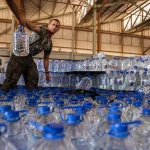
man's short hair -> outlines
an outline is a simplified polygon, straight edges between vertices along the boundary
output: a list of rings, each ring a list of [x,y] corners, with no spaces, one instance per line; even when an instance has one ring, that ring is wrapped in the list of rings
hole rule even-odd
[[[50,20],[49,24],[54,20],[60,23],[61,22],[57,19],[53,19],[51,20]]]

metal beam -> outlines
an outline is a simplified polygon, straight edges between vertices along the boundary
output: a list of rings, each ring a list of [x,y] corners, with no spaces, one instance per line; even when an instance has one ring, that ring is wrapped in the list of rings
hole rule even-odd
[[[145,50],[144,50],[143,54],[144,54],[148,51],[150,50],[150,46]]]
[[[3,23],[11,23],[13,21],[10,19],[1,19],[0,17],[0,22]]]
[[[2,6],[1,5],[0,10],[5,10],[10,8],[7,6]]]
[[[51,16],[53,16],[57,3],[57,0],[55,0],[52,12]]]
[[[69,12],[64,14],[63,13],[61,14],[52,16],[40,18],[38,19],[32,19],[29,21],[35,22],[49,19],[53,18],[58,17],[69,15],[73,14],[71,13],[73,12]]]
[[[143,0],[132,0],[134,1],[130,0],[125,0],[127,1],[118,1],[110,3],[105,4],[103,7],[108,7],[120,5],[128,4],[141,1],[145,1]],[[99,5],[98,3],[97,8],[102,7],[102,4]]]
[[[74,42],[75,36],[75,8],[73,6],[72,11],[72,60],[74,60],[74,50],[75,40]]]
[[[1,36],[4,34],[5,34],[11,30],[11,27],[7,29],[0,33],[0,37]]]
[[[96,53],[96,5],[95,1],[97,0],[94,0],[94,4],[93,13],[93,57]]]

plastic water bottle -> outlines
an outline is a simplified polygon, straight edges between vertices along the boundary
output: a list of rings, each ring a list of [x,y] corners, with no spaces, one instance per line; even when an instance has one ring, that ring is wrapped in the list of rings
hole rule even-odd
[[[104,133],[106,134],[102,137],[101,141],[97,147],[97,149],[110,150],[138,150],[138,146],[136,141],[134,140],[129,132],[128,127],[129,125],[134,124],[138,125],[141,124],[141,121],[136,121],[132,122],[125,122],[112,124],[110,125],[110,129],[108,133]]]
[[[6,136],[10,141],[11,142],[16,146],[18,150],[27,150],[29,145],[29,144],[26,143],[30,141],[30,137],[31,137],[29,133],[23,124],[22,120],[20,119],[23,118],[26,114],[27,116],[27,111],[8,111],[10,112],[5,112],[4,116],[3,118],[8,125],[8,129],[6,135]]]
[[[92,87],[92,81],[90,77],[85,77],[81,79],[81,80],[76,86],[77,89],[88,90]]]
[[[93,150],[95,148],[95,144],[94,140],[87,130],[86,129],[84,125],[83,118],[83,116],[79,114],[75,113],[70,113],[66,115],[66,121],[63,117],[62,120],[65,123],[66,127],[66,136],[74,145],[77,149],[78,150],[82,150],[84,149],[89,150]]]
[[[36,113],[34,118],[33,119],[38,123],[44,126],[45,125],[49,123],[54,123],[55,121],[55,119],[50,111],[50,107],[49,107],[45,105],[45,106],[40,106],[36,108]],[[33,126],[28,125],[30,126],[30,131],[31,129],[32,136],[34,139],[38,139],[42,137],[42,132],[41,132],[36,128]],[[42,104],[44,105],[44,103]],[[48,103],[47,104],[48,106]]]
[[[17,30],[14,32],[13,41],[13,53],[17,56],[27,56],[29,53],[29,37],[27,33],[21,25],[19,25]]]
[[[133,71],[129,72],[131,73],[126,72],[125,80],[124,85],[124,90],[134,91],[135,90],[135,86],[136,78]]]
[[[135,127],[133,131],[132,129],[132,135],[137,142],[140,149],[143,150],[141,149],[145,150],[149,150],[148,149],[147,145],[148,147],[148,143],[150,148],[150,141],[148,141],[148,137],[150,140],[150,136],[149,138],[148,136],[150,132],[150,109],[146,108],[143,108],[142,113],[142,115],[137,119],[142,121],[142,124],[136,128]]]
[[[30,124],[31,124],[40,131],[43,132],[43,138],[38,141],[32,146],[31,150],[49,150],[47,149],[56,150],[76,150],[72,143],[67,139],[65,137],[64,130],[64,126],[61,124],[48,124],[44,126],[43,126],[35,122],[31,121],[30,120]]]
[[[7,126],[4,124],[0,124],[0,149],[3,150],[17,150],[17,149],[8,139],[4,137],[4,133],[5,134],[7,130]]]

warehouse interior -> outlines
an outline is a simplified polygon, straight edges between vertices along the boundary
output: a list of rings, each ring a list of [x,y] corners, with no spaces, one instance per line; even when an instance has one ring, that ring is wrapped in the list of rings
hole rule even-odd
[[[53,47],[50,59],[56,59],[81,60],[81,59],[90,58],[96,54],[103,51],[106,55],[111,56],[126,57],[133,56],[148,55],[150,52],[150,30],[149,26],[150,22],[150,0],[18,0],[18,4],[20,8],[20,13],[26,18],[30,21],[38,25],[42,25],[47,26],[51,19],[56,18],[60,20],[61,24],[60,31],[54,35],[52,39],[53,43]],[[18,25],[18,23],[15,17],[7,5],[5,0],[1,0],[0,3],[0,56],[4,59],[8,60],[12,50],[11,44],[12,36]],[[43,58],[43,53],[41,53],[34,58]]]

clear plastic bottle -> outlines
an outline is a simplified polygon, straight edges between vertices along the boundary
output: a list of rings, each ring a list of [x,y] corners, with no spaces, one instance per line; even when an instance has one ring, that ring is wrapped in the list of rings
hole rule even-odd
[[[146,108],[143,108],[142,111],[142,115],[137,119],[142,121],[142,124],[136,128],[135,127],[133,131],[132,129],[132,134],[133,138],[137,141],[138,145],[138,147],[142,150],[148,150],[147,145],[148,147],[147,143],[148,144],[147,142],[149,142],[149,148],[150,146],[150,141],[147,141],[148,137],[150,140],[150,136],[149,138],[148,136],[150,132],[150,109]]]
[[[17,150],[17,149],[8,139],[3,136],[3,133],[5,133],[7,128],[8,127],[4,124],[0,124],[0,149],[3,150]]]
[[[43,138],[38,141],[32,146],[31,150],[76,150],[72,143],[66,138],[65,137],[64,130],[64,126],[61,124],[48,124],[44,126],[41,125],[36,123],[37,122],[30,121],[31,124],[35,126],[38,130],[43,132]]]
[[[29,37],[27,33],[21,25],[19,25],[17,30],[14,32],[13,39],[13,51],[14,55],[19,56],[27,56],[29,53]]]
[[[112,124],[110,125],[110,129],[108,133],[104,135],[105,136],[101,139],[101,143],[100,141],[97,149],[110,150],[138,150],[138,146],[136,141],[135,140],[131,135],[128,130],[128,125],[133,124],[134,124],[134,123],[138,125],[142,123],[140,121],[137,121],[133,122],[125,122]]]

